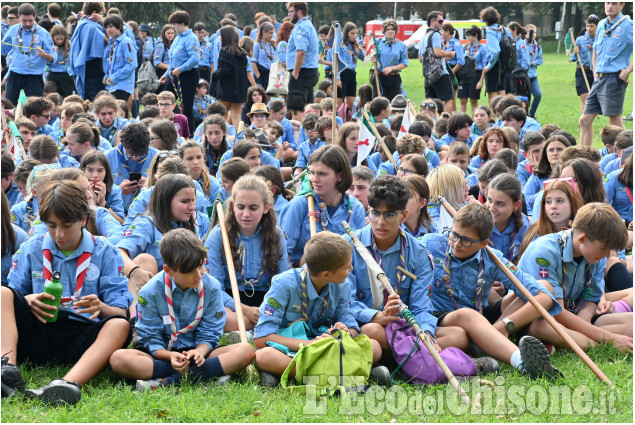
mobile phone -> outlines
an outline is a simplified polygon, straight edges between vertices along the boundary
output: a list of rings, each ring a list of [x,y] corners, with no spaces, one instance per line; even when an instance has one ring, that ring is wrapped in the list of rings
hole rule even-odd
[[[139,181],[141,178],[141,173],[139,172],[132,172],[131,171],[129,180],[132,181]]]

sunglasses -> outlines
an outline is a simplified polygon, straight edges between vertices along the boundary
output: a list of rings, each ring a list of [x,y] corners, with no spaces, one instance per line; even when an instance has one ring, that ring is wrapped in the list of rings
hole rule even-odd
[[[436,109],[436,104],[434,103],[428,103],[422,102],[420,105],[420,107],[425,108],[425,107],[429,108],[433,109],[432,108]]]
[[[170,156],[176,156],[178,155],[178,151],[176,150],[170,150],[166,152],[162,152],[157,155],[160,159],[166,158]]]
[[[551,179],[544,181],[543,185],[543,189],[546,189],[549,184],[560,181],[572,183],[571,184],[575,193],[578,193],[577,185],[573,177],[564,177],[562,178],[557,178]]]

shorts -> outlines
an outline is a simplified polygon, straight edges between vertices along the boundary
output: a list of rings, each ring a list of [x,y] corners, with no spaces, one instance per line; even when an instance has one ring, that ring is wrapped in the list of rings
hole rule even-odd
[[[452,84],[450,78],[448,74],[444,74],[439,80],[432,84],[429,84],[426,80],[425,87],[425,92],[426,98],[437,98],[444,102],[454,98],[454,92]]]
[[[35,318],[24,295],[9,287],[13,291],[14,299],[14,311],[18,334],[18,362],[22,363],[27,361],[39,365],[44,365],[49,363],[66,364],[74,365],[95,341],[106,322],[115,318],[126,319],[121,316],[114,316],[95,322],[80,319],[76,320],[68,317],[68,312],[60,311],[56,322],[43,324]],[[131,333],[129,333],[128,338],[121,348],[127,347],[131,339]]]
[[[481,96],[481,89],[476,89],[476,85],[478,84],[479,78],[477,78],[479,74],[479,70],[477,70],[477,75],[472,81],[465,83],[460,83],[457,95],[458,99],[463,99],[467,98],[475,100],[479,100]]]
[[[482,315],[491,323],[489,324],[494,324],[500,317],[502,313],[502,309],[501,308],[503,299],[502,298],[487,306],[483,308]],[[438,319],[437,326],[443,326],[442,322],[445,317],[453,311],[436,311],[431,314]]]
[[[346,70],[342,71],[340,76],[342,84],[342,89],[337,88],[337,98],[350,97],[356,97],[357,93],[356,71],[354,70],[344,69]]]
[[[290,75],[288,87],[289,92],[287,105],[289,110],[302,111],[307,103],[314,103],[314,88],[319,79],[319,70],[315,69],[301,68],[297,80],[293,78],[292,74],[293,70],[289,70]]]
[[[586,100],[585,106],[583,114],[599,114],[605,116],[617,116],[622,114],[624,104],[625,94],[628,83],[619,78],[619,72],[605,74],[601,78],[599,73],[597,78],[594,82],[590,92]]]
[[[575,74],[575,82],[577,95],[580,96],[583,94],[589,93],[589,91],[586,84],[582,73],[582,69],[578,67]],[[589,69],[585,69],[584,71],[587,77],[588,82],[590,88],[594,82],[594,77],[593,72]]]
[[[505,89],[505,74],[500,72],[500,65],[498,61],[485,75],[485,79],[486,87],[487,92],[495,92],[500,91]]]

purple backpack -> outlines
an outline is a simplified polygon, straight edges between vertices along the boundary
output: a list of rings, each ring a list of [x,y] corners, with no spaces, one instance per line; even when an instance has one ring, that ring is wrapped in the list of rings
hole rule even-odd
[[[408,383],[428,385],[448,382],[447,378],[432,356],[406,320],[402,319],[389,323],[386,327],[386,334],[395,359],[399,365],[391,377],[391,379],[399,369],[406,379]],[[438,353],[455,376],[473,376],[477,374],[477,369],[472,359],[466,354],[457,348],[449,346]]]

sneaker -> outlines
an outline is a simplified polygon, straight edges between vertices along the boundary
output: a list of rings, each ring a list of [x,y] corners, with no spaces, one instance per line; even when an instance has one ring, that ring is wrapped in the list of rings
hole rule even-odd
[[[18,393],[25,393],[25,384],[19,369],[16,365],[9,363],[8,357],[2,357],[1,362],[1,397],[9,397]]]
[[[626,121],[633,121],[633,113],[629,113],[626,117],[622,118]]]
[[[492,373],[499,373],[500,367],[498,361],[491,357],[480,357],[473,360],[476,366],[479,375],[484,375]]]
[[[467,353],[470,357],[475,358],[487,357],[487,353],[484,352],[477,344],[470,340],[470,341],[467,348]]]
[[[261,386],[266,387],[272,388],[277,387],[280,383],[280,378],[272,374],[267,372],[261,371],[260,384]]]
[[[62,404],[73,405],[77,403],[81,398],[81,391],[78,384],[74,382],[70,382],[63,379],[54,379],[47,385],[39,389],[30,389],[25,392],[25,395],[30,398],[36,398],[54,406]]]
[[[378,384],[384,386],[391,386],[392,382],[389,370],[386,366],[377,366],[372,368],[370,374],[369,378]]]
[[[546,348],[541,341],[534,337],[527,335],[520,339],[519,347],[522,359],[520,368],[521,373],[528,376],[533,379],[543,377],[549,380],[556,378],[561,378],[565,376],[557,369],[550,364],[550,356]]]
[[[232,375],[224,375],[219,377],[218,377],[215,383],[217,387],[218,386],[224,386],[231,382],[232,378]]]
[[[168,384],[165,378],[160,379],[140,380],[136,380],[136,388],[135,386],[136,391],[141,393],[154,390],[160,388],[168,386]]]

